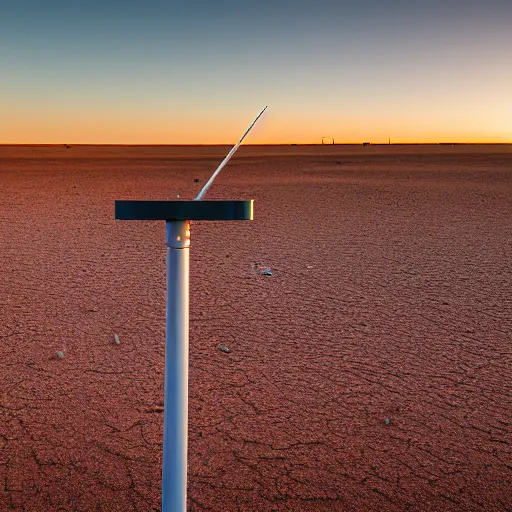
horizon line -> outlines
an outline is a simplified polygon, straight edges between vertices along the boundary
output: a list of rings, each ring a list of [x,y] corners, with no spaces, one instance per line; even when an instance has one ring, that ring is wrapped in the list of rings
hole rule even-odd
[[[230,143],[183,143],[181,144],[173,143],[75,143],[0,143],[0,147],[10,147],[14,146],[29,147],[61,147],[94,146],[139,147],[201,147],[234,146]],[[384,142],[380,143],[367,142],[353,143],[336,143],[332,144],[312,143],[251,143],[243,144],[243,146],[345,146],[385,146],[392,145],[396,146],[407,145],[512,145],[512,141],[508,142],[404,142],[388,143]]]

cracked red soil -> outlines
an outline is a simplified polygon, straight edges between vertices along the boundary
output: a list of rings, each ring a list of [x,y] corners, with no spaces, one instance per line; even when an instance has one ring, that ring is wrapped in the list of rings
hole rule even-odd
[[[512,509],[511,378],[512,146],[452,146],[302,147],[243,147],[209,192],[209,198],[256,199],[253,223],[192,223],[189,504],[192,511],[487,511]],[[165,298],[164,223],[113,221],[114,200],[192,198],[223,157],[228,148],[116,147],[0,147],[0,510],[47,511],[159,511],[160,501]],[[260,275],[260,268],[272,268],[272,277]],[[217,349],[222,342],[231,353]]]

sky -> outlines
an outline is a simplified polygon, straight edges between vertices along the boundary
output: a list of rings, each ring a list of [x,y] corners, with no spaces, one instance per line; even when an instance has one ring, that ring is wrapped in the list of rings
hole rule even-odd
[[[512,0],[388,0],[260,0],[248,1],[98,0],[1,0],[0,5],[0,143],[169,144],[234,144],[264,105],[269,108],[247,139],[247,143],[320,143],[323,137],[332,137],[337,143],[428,142],[512,142]]]

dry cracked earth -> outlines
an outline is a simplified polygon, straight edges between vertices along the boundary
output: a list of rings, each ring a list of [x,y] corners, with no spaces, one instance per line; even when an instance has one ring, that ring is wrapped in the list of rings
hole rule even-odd
[[[437,146],[301,147],[244,147],[218,178],[208,198],[255,199],[255,221],[232,223],[192,222],[190,331],[189,506],[190,511],[381,511],[512,511],[511,347],[512,343],[512,146]],[[0,147],[0,510],[29,511],[123,512],[160,510],[165,308],[165,251],[163,222],[122,222],[113,220],[114,200],[192,198],[223,157],[228,148],[116,147]],[[273,276],[260,274],[268,266]]]

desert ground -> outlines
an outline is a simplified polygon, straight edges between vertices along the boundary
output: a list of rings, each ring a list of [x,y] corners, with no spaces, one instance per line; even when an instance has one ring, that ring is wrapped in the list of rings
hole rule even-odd
[[[229,512],[340,511],[512,511],[512,145],[392,145],[388,146],[243,146],[207,193],[207,199],[255,199],[254,222],[192,222],[190,312],[189,510]],[[0,510],[31,511],[123,512],[160,510],[165,310],[165,263],[164,222],[114,221],[114,200],[193,198],[230,148],[229,147],[0,146]],[[269,267],[273,276],[260,274]]]

